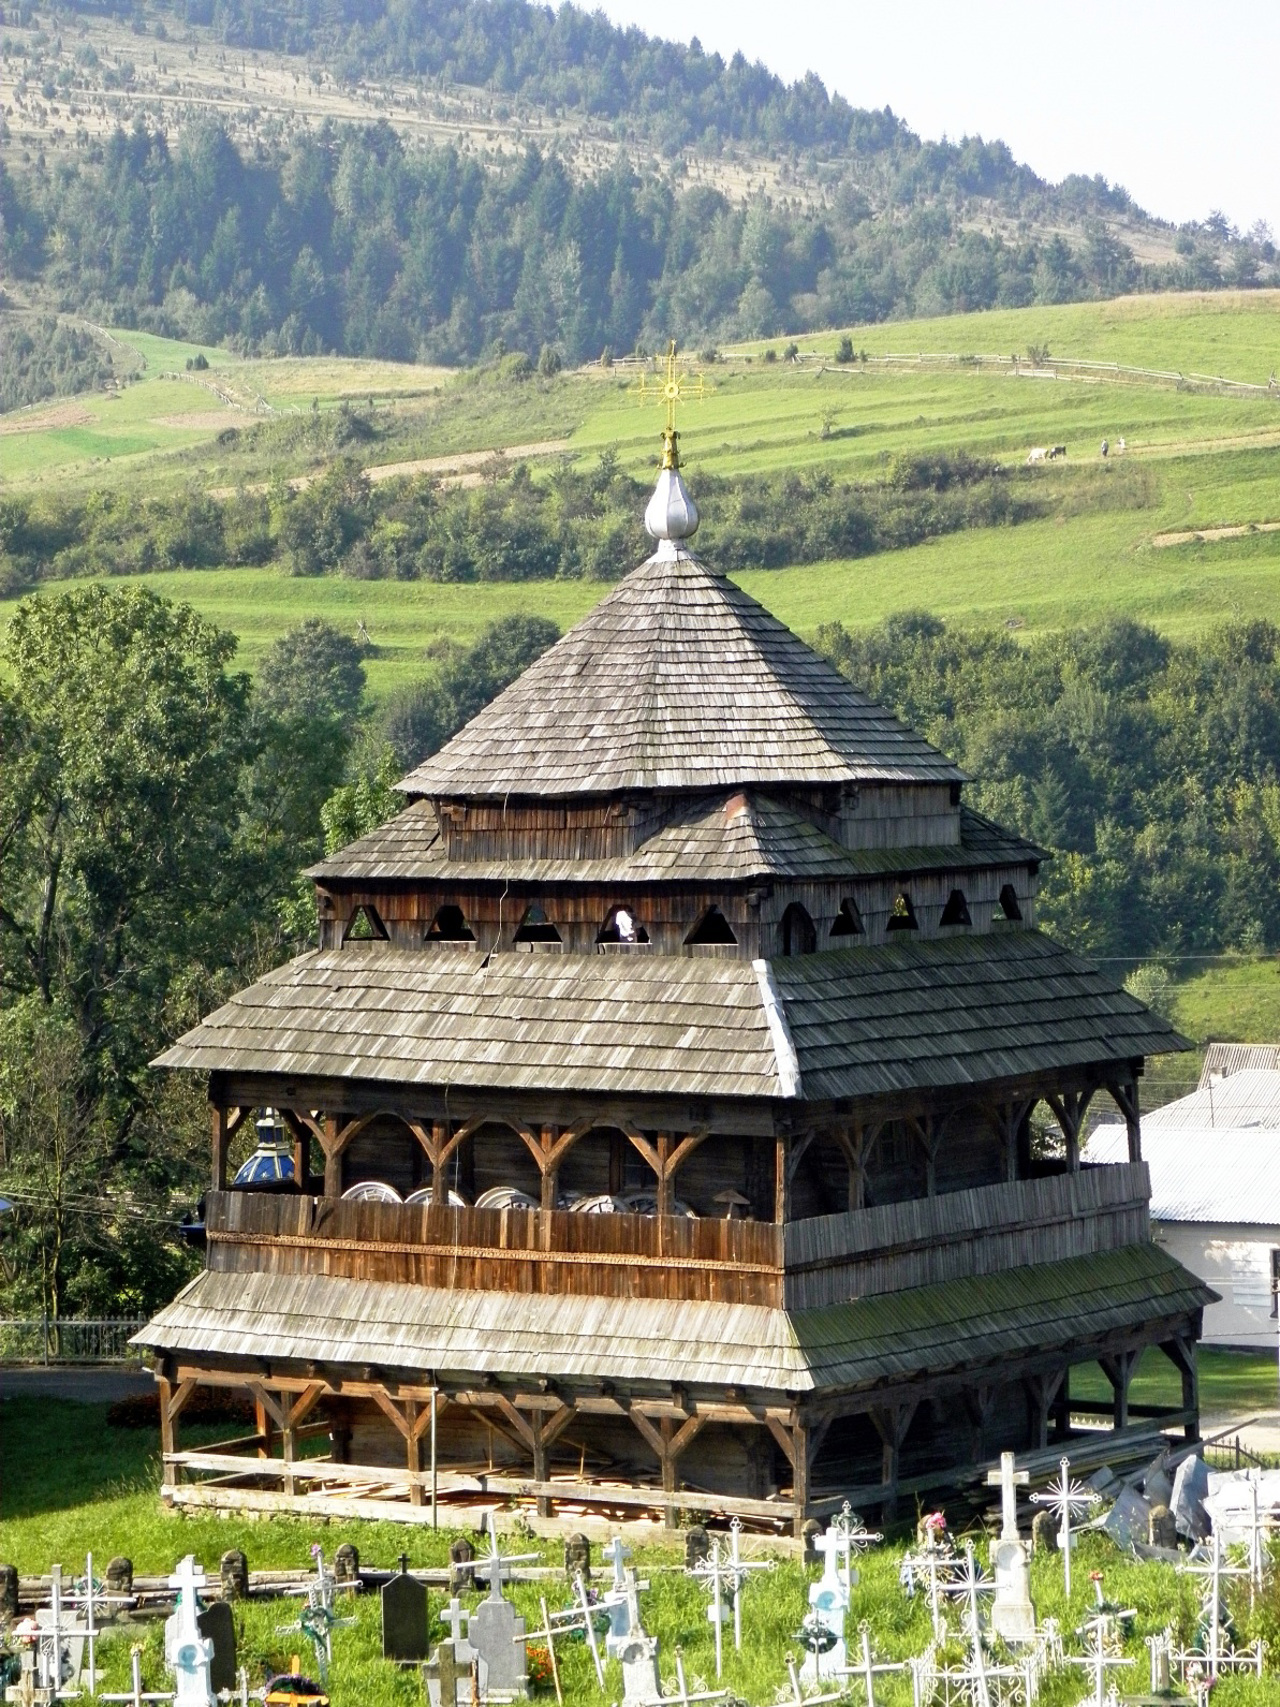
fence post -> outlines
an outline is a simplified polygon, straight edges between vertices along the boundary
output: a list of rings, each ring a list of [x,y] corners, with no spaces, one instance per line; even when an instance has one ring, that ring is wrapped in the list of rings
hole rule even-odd
[[[41,1321],[42,1337],[42,1362],[46,1367],[49,1363],[50,1346],[49,1323],[48,1310],[42,1309]]]

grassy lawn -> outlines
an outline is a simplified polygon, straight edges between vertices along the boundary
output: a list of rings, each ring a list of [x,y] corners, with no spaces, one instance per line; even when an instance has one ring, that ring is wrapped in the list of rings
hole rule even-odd
[[[1256,959],[1211,965],[1179,983],[1174,992],[1173,1020],[1180,1030],[1195,1041],[1269,1042],[1280,1041],[1280,960],[1271,955]]]
[[[320,1541],[328,1558],[344,1539],[356,1542],[365,1566],[390,1568],[403,1548],[414,1566],[445,1564],[452,1532],[368,1523],[318,1525],[296,1518],[249,1523],[233,1518],[182,1518],[160,1510],[150,1432],[108,1429],[104,1407],[28,1398],[6,1401],[0,1409],[6,1472],[6,1514],[0,1525],[0,1556],[30,1574],[59,1562],[71,1570],[90,1549],[98,1562],[123,1551],[141,1574],[167,1570],[187,1551],[213,1572],[224,1549],[242,1547],[253,1569],[306,1567],[311,1541]],[[1125,1561],[1101,1535],[1082,1536],[1071,1603],[1065,1603],[1060,1562],[1052,1555],[1036,1556],[1031,1570],[1038,1615],[1059,1618],[1069,1646],[1094,1597],[1089,1569],[1103,1570],[1108,1594],[1137,1610],[1126,1651],[1135,1663],[1128,1680],[1138,1688],[1146,1677],[1145,1636],[1172,1624],[1186,1638],[1195,1630],[1196,1585],[1167,1566]],[[724,1684],[754,1707],[774,1701],[816,1573],[784,1559],[744,1590],[744,1648],[738,1656],[726,1642]],[[707,1594],[681,1570],[682,1548],[655,1546],[638,1549],[637,1562],[650,1585],[640,1598],[647,1629],[659,1636],[662,1679],[674,1680],[674,1650],[682,1649],[688,1678],[714,1679],[713,1633],[706,1617]],[[867,1620],[878,1655],[895,1659],[922,1652],[929,1639],[927,1597],[905,1598],[898,1579],[904,1540],[893,1539],[862,1558],[849,1630]],[[378,1598],[370,1593],[350,1604],[355,1623],[335,1630],[331,1692],[336,1702],[366,1702],[372,1707],[412,1707],[423,1699],[417,1677],[381,1662]],[[236,1605],[238,1648],[253,1687],[297,1650],[307,1655],[306,1640],[277,1628],[293,1616],[287,1602]],[[108,1691],[127,1685],[130,1642],[142,1640],[144,1687],[165,1688],[162,1626],[130,1626],[100,1648]],[[566,1701],[591,1706],[621,1697],[621,1669],[612,1663],[601,1693],[582,1644],[558,1646]],[[1252,1611],[1243,1591],[1234,1607],[1243,1638],[1280,1632],[1280,1603],[1267,1594]],[[531,1625],[537,1622],[540,1592],[554,1609],[570,1604],[567,1588],[556,1580],[516,1586],[512,1595]],[[1245,1707],[1275,1700],[1275,1681],[1223,1681],[1214,1701]],[[1045,1707],[1071,1707],[1080,1699],[1080,1672],[1073,1667],[1050,1678],[1040,1698]],[[877,1679],[881,1707],[906,1707],[912,1696],[907,1678]],[[560,1543],[521,1539],[518,1551],[540,1553],[547,1564],[559,1564]],[[433,1625],[444,1598],[435,1590],[428,1606]]]
[[[1235,1417],[1275,1410],[1280,1402],[1277,1357],[1269,1352],[1234,1352],[1203,1346],[1198,1353],[1202,1417]],[[1130,1388],[1131,1402],[1142,1404],[1181,1405],[1181,1382],[1171,1363],[1158,1350],[1149,1349],[1142,1358]],[[1072,1399],[1111,1400],[1112,1390],[1101,1370],[1093,1364],[1072,1371],[1071,1390]]]

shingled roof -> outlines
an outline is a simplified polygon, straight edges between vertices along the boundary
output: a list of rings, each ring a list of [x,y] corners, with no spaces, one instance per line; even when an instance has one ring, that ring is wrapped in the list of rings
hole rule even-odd
[[[623,884],[633,882],[738,882],[771,877],[810,880],[1026,865],[1049,859],[1049,853],[962,806],[960,843],[847,850],[789,805],[751,791],[691,801],[632,854],[606,859],[557,859],[517,857],[460,860],[448,858],[432,802],[418,799],[392,819],[308,869],[307,875],[320,881],[398,881]]]
[[[755,1305],[454,1290],[325,1276],[205,1271],[134,1338],[134,1345],[197,1357],[261,1357],[279,1363],[373,1366],[410,1376],[422,1371],[597,1380],[604,1377],[806,1392],[989,1364],[1079,1337],[1084,1323],[1093,1336],[1199,1310],[1217,1295],[1154,1245],[1147,1244],[990,1275],[980,1275],[816,1309],[791,1312]]]
[[[615,1094],[825,1099],[862,1098],[949,1088],[1190,1047],[1166,1022],[1108,982],[1098,970],[1037,932],[1013,930],[764,961],[631,955],[503,954],[490,959],[444,947],[409,950],[369,942],[305,954],[240,992],[158,1058],[156,1066],[383,1082]]]
[[[938,750],[850,685],[835,669],[746,593],[681,548],[647,560],[442,749],[398,784],[409,795],[497,798],[602,795],[624,790],[706,788],[754,783],[931,782],[963,780],[963,773]]]

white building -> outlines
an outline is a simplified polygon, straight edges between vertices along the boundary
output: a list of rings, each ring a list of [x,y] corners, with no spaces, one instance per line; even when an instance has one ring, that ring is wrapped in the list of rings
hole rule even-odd
[[[1163,1248],[1221,1295],[1221,1301],[1205,1308],[1203,1344],[1273,1348],[1277,1343],[1276,1289],[1280,1286],[1280,1070],[1245,1067],[1221,1077],[1205,1075],[1198,1091],[1142,1117],[1142,1153],[1150,1169],[1153,1233]],[[1125,1127],[1101,1124],[1090,1136],[1083,1156],[1086,1162],[1115,1162],[1128,1154]]]

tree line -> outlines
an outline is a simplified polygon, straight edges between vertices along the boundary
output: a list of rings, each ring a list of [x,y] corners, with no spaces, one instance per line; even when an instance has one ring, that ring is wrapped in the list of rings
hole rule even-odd
[[[278,478],[268,490],[241,490],[230,498],[214,498],[198,487],[144,496],[121,487],[64,496],[54,491],[0,498],[0,595],[18,593],[45,579],[144,574],[161,570],[274,564],[293,575],[466,582],[575,578],[613,580],[639,563],[652,548],[639,523],[647,488],[620,468],[616,452],[607,448],[593,468],[580,469],[567,458],[543,478],[534,479],[527,464],[496,461],[484,483],[471,489],[443,487],[429,475],[370,483],[349,448],[301,490]],[[709,559],[727,571],[868,556],[970,527],[1014,525],[1049,513],[1068,485],[1077,508],[1142,505],[1150,478],[1140,469],[1074,470],[1047,482],[1039,471],[1011,468],[963,453],[893,458],[878,479],[840,479],[827,471],[699,477],[706,517],[699,540]],[[344,431],[341,413],[309,418],[325,441]]]
[[[486,168],[451,147],[407,147],[388,125],[336,127],[245,159],[217,123],[196,124],[173,145],[138,119],[130,133],[118,131],[90,158],[16,172],[0,163],[0,252],[15,273],[40,280],[48,297],[93,319],[268,355],[329,353],[456,364],[502,348],[575,362],[659,345],[672,335],[686,345],[903,316],[1111,296],[1127,290],[1224,283],[1213,249],[1196,246],[1173,267],[1144,266],[1094,215],[1084,215],[1079,238],[987,235],[935,190],[931,173],[913,184],[903,205],[876,216],[864,192],[849,184],[823,209],[757,196],[741,206],[707,185],[676,190],[667,176],[635,170],[623,156],[596,177],[574,178],[560,159],[531,147],[520,158]]]

